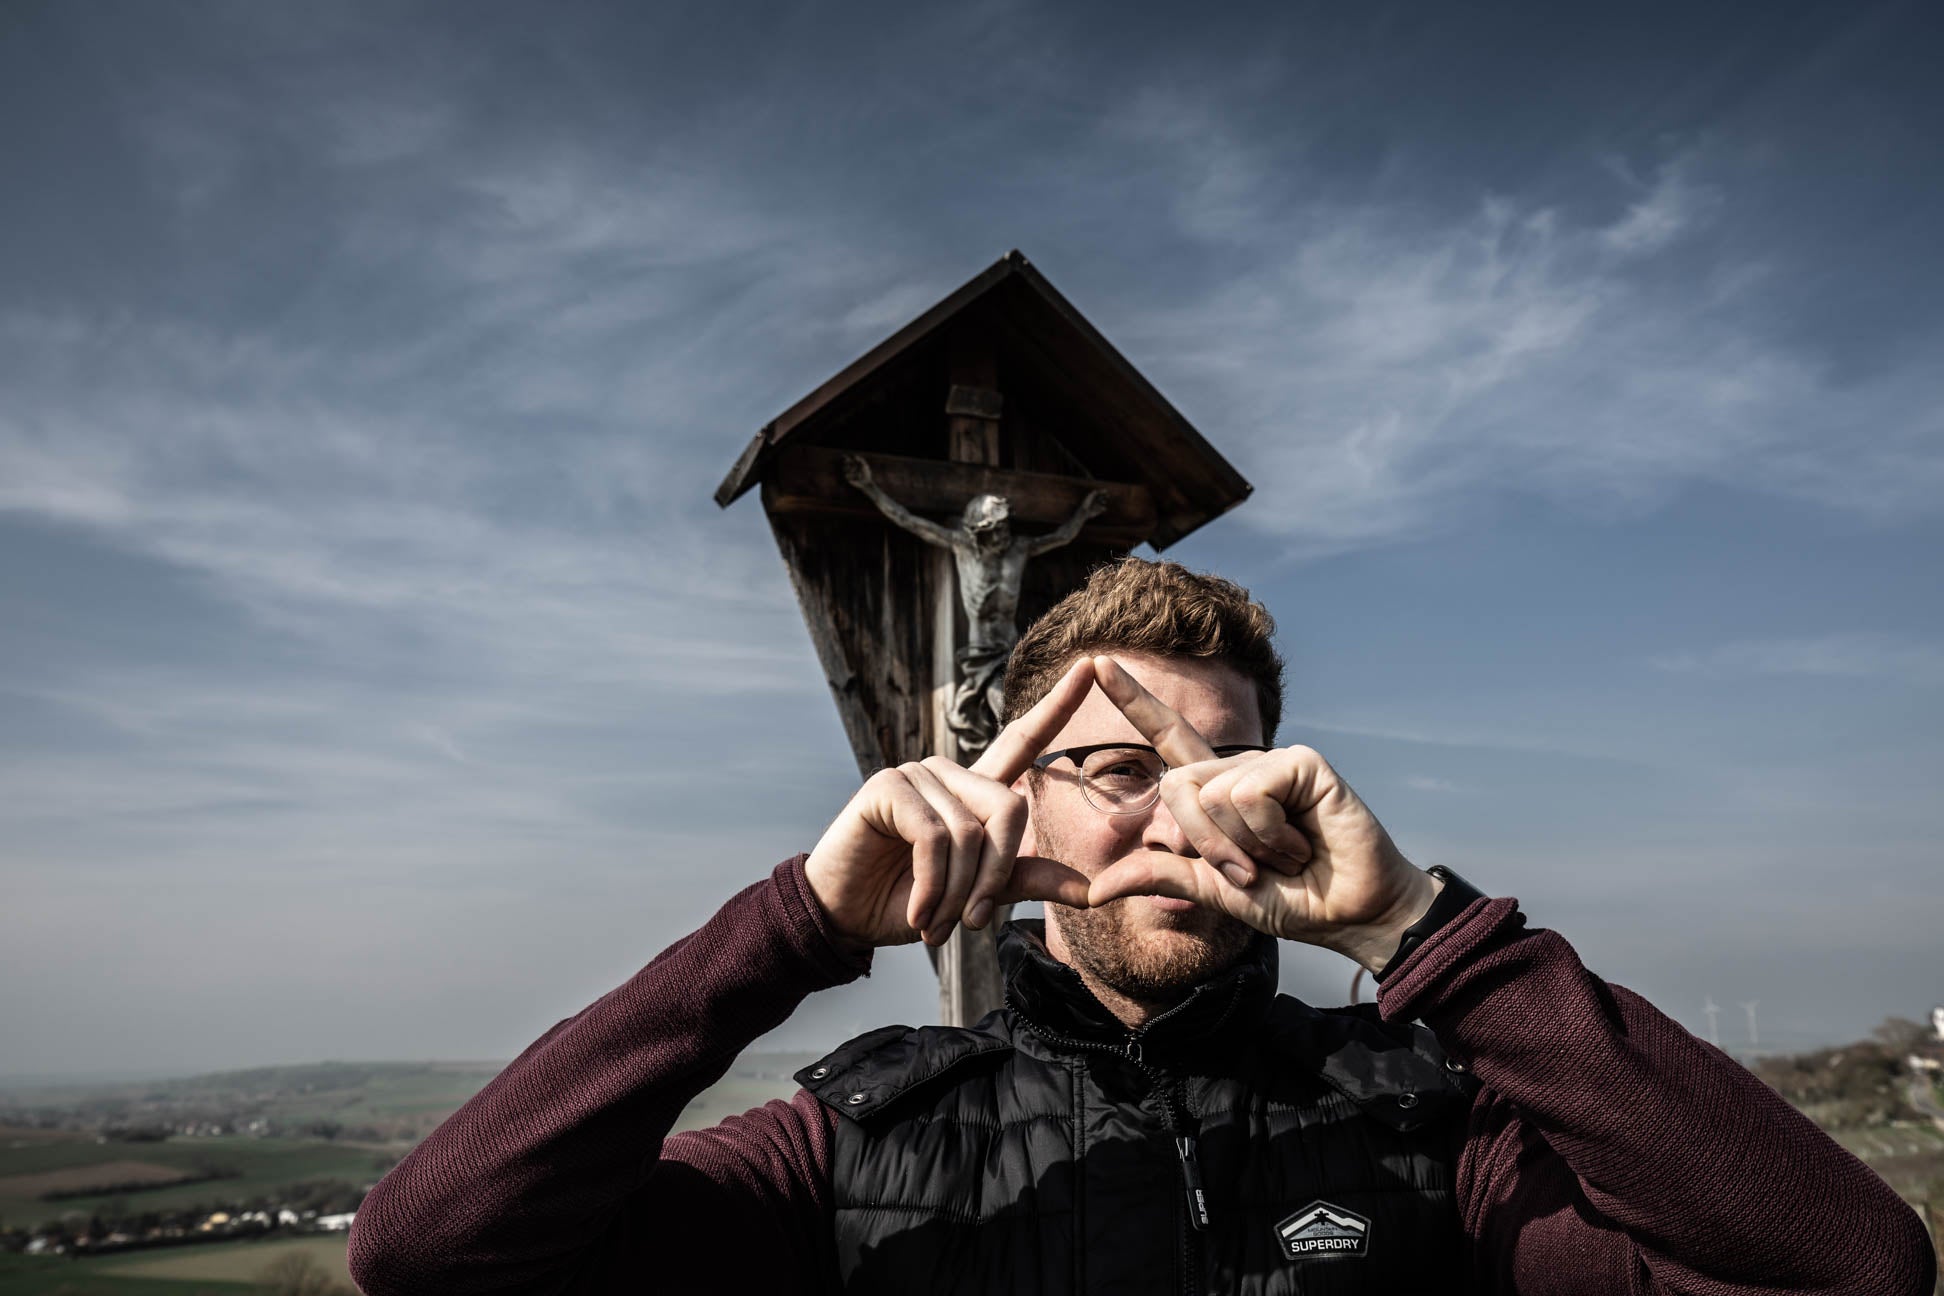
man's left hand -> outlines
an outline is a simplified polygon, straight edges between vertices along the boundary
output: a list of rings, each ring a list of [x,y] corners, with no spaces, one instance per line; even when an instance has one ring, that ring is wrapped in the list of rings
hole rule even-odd
[[[1374,971],[1382,971],[1406,928],[1425,913],[1441,884],[1406,860],[1368,808],[1315,750],[1303,746],[1218,758],[1204,737],[1110,657],[1094,658],[1096,683],[1171,766],[1161,785],[1161,798],[1200,857],[1194,858],[1149,850],[1119,860],[1093,878],[1088,901],[1094,907],[1124,896],[1156,894],[1182,898],[1221,911],[1272,935],[1334,949]]]

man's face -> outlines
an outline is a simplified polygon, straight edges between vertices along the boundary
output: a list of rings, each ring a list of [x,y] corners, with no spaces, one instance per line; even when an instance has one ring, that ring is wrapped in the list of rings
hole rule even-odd
[[[1215,911],[1170,898],[1135,895],[1089,910],[1046,904],[1048,951],[1092,980],[1142,1004],[1158,1004],[1178,998],[1185,989],[1232,964],[1254,935],[1247,925]],[[1020,852],[1057,859],[1091,877],[1122,858],[1151,849],[1194,858],[1197,853],[1162,802],[1137,814],[1109,815],[1096,810],[1082,794],[1072,762],[1061,759],[1041,775],[1024,779],[1032,815]],[[1115,653],[1116,659],[1150,692],[1189,721],[1213,746],[1264,742],[1254,683],[1231,666],[1203,659]],[[1144,745],[1147,740],[1097,687],[1049,746],[1049,751],[1122,740]]]

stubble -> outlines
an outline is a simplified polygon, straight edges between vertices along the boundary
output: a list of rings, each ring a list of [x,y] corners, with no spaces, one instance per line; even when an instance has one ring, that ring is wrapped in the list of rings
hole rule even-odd
[[[1140,897],[1126,897],[1095,908],[1073,908],[1047,901],[1048,917],[1058,924],[1072,962],[1084,977],[1136,1002],[1154,1006],[1176,1001],[1192,986],[1234,965],[1253,940],[1254,929],[1228,915],[1200,908],[1178,914],[1149,910]],[[1056,835],[1035,824],[1041,853],[1056,859],[1070,858]]]

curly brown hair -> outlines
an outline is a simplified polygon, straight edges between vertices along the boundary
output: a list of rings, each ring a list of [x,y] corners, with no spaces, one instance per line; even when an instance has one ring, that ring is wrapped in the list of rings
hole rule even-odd
[[[1084,585],[1065,596],[1025,631],[1012,651],[1003,684],[1006,723],[1018,718],[1048,692],[1078,655],[1136,651],[1162,656],[1210,658],[1226,662],[1255,683],[1265,742],[1273,742],[1282,712],[1284,664],[1273,643],[1275,624],[1269,612],[1240,585],[1218,576],[1194,572],[1177,563],[1129,557],[1093,569]]]

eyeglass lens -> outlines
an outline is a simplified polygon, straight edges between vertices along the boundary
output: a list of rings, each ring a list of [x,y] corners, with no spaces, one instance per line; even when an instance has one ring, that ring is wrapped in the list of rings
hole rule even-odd
[[[1144,808],[1157,797],[1160,781],[1167,767],[1158,753],[1137,749],[1109,749],[1093,753],[1086,758],[1081,770],[1083,791],[1096,808],[1109,813],[1130,813]]]

